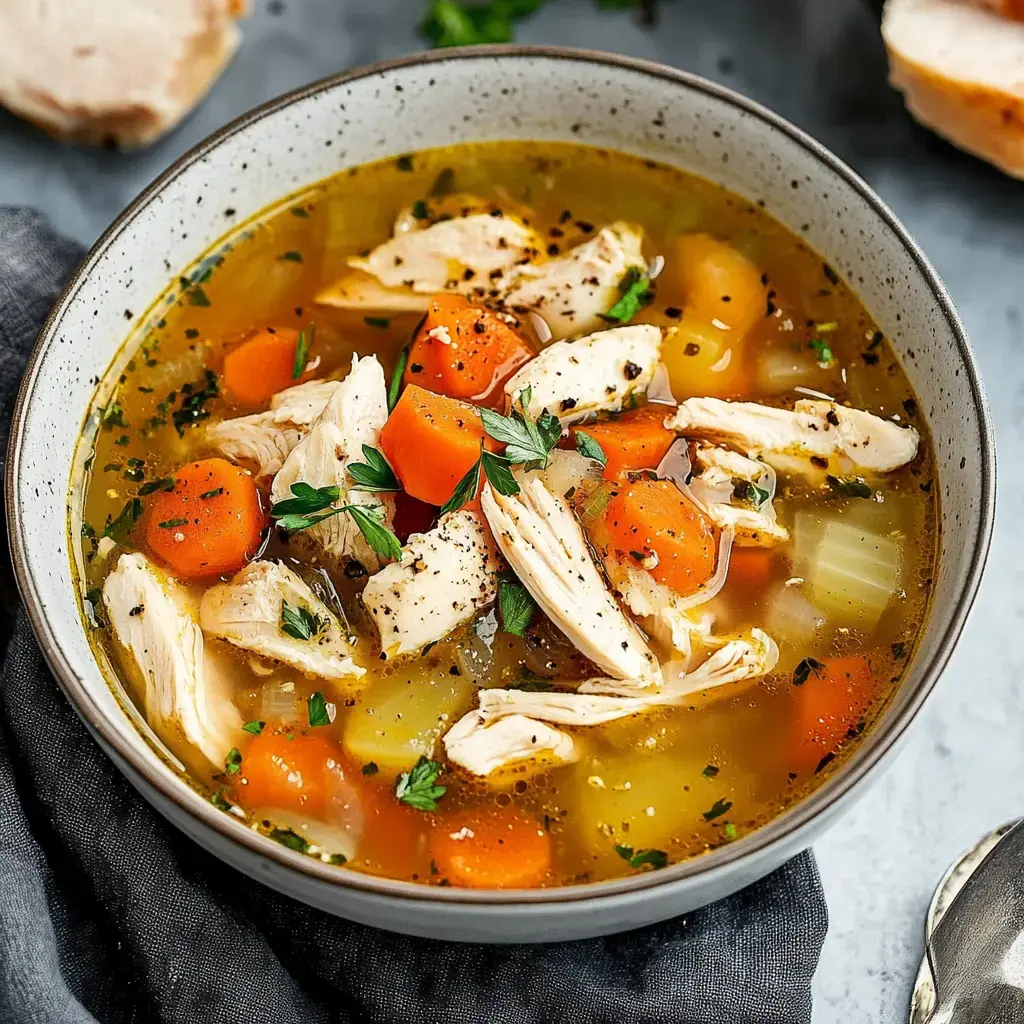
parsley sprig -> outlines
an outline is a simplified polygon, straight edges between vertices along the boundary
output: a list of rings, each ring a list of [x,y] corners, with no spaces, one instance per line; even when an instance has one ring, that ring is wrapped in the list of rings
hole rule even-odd
[[[300,378],[305,371],[308,360],[309,351],[315,338],[315,324],[311,323],[308,331],[300,330],[298,337],[292,372],[292,379],[296,380]]]
[[[536,605],[528,590],[511,571],[506,571],[499,576],[498,600],[502,624],[505,631],[521,637],[532,620]]]
[[[402,489],[393,471],[381,453],[375,449],[365,444],[361,448],[366,463],[351,463],[348,467],[348,474],[356,483],[349,489],[356,490],[378,492],[396,492]]]
[[[286,601],[282,601],[280,625],[282,632],[296,639],[308,641],[322,632],[328,625],[327,621],[315,615],[306,608],[299,605],[293,605]]]
[[[643,307],[653,302],[654,292],[651,280],[645,268],[635,266],[629,268],[619,286],[621,298],[601,317],[606,321],[620,325],[629,323]]]
[[[637,868],[647,865],[657,869],[664,868],[668,862],[667,854],[663,851],[656,849],[647,849],[635,850],[631,847],[617,844],[614,851],[628,863],[631,868]]]
[[[427,811],[437,810],[437,802],[446,792],[446,787],[435,783],[442,769],[441,764],[422,756],[410,772],[403,772],[398,779],[395,792],[396,797],[401,801],[416,809]]]

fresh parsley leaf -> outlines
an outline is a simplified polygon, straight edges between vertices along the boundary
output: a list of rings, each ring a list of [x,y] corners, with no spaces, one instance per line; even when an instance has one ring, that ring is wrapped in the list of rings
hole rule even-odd
[[[271,509],[271,517],[278,518],[291,515],[308,515],[327,508],[340,498],[340,489],[334,485],[315,488],[302,480],[292,484],[290,489],[293,496],[274,503]]]
[[[592,437],[588,434],[580,430],[576,430],[576,443],[577,451],[585,457],[597,461],[603,468],[607,463],[607,458],[600,444]]]
[[[459,509],[475,497],[479,489],[482,464],[482,459],[478,459],[457,485],[451,497],[441,508],[439,515],[443,516],[448,513]]]
[[[223,796],[222,792],[214,792],[210,797],[210,802],[218,809],[225,812],[231,812],[231,803]]]
[[[520,410],[528,408],[532,395],[528,387],[519,396],[520,409],[515,409],[507,417],[489,409],[480,409],[481,418],[486,433],[495,440],[507,444],[503,457],[510,464],[537,464],[538,468],[546,468],[549,454],[561,437],[561,423],[545,409],[535,423]]]
[[[128,428],[128,424],[125,420],[123,410],[119,403],[112,401],[103,409],[100,422],[105,429],[110,429],[114,427]]]
[[[159,491],[165,491],[169,492],[173,490],[175,486],[175,479],[172,477],[167,477],[145,483],[140,487],[138,492],[140,496],[146,496]]]
[[[739,480],[735,482],[733,493],[735,497],[742,501],[746,501],[758,509],[769,500],[770,492],[751,481]]]
[[[363,765],[361,769],[362,776],[371,776],[375,775],[380,771],[378,766],[375,762],[371,761]]]
[[[348,858],[343,854],[334,853],[329,856],[328,861],[331,865],[340,866],[346,864]]]
[[[724,824],[724,833],[727,840],[732,841],[736,839],[738,834],[736,826],[730,822]]]
[[[307,699],[308,719],[310,727],[316,727],[330,725],[336,712],[335,705],[326,701],[322,692],[318,690]]]
[[[558,419],[545,408],[537,418],[537,429],[543,443],[549,453],[557,445],[562,433],[562,425]]]
[[[292,850],[303,854],[308,853],[309,847],[309,843],[295,832],[290,829],[273,828],[269,834],[269,838]]]
[[[129,500],[117,517],[106,525],[102,536],[121,542],[133,532],[136,523],[141,516],[143,509],[142,501],[137,497]]]
[[[384,558],[396,561],[401,558],[401,544],[396,535],[382,523],[383,514],[378,506],[347,505],[341,510],[347,512],[355,522],[367,543],[375,553]]]
[[[412,205],[411,210],[413,217],[419,220],[424,220],[430,218],[430,211],[427,202],[422,199],[418,199]]]
[[[831,349],[827,341],[822,338],[815,338],[810,341],[808,347],[814,350],[818,364],[821,368],[826,368],[830,366],[835,362],[835,358]]]
[[[240,772],[242,761],[242,756],[240,752],[237,748],[233,747],[228,753],[225,760],[225,769],[228,774],[236,774]]]
[[[248,733],[255,735],[260,735],[265,727],[265,721],[253,720],[243,724],[241,728]]]
[[[726,813],[733,806],[731,801],[723,799],[718,799],[708,811],[703,812],[704,819],[709,822],[717,818]]]
[[[520,493],[520,488],[507,463],[499,456],[484,450],[481,455],[482,467],[489,483],[496,491],[504,496],[510,496]]]
[[[638,868],[648,864],[657,869],[664,868],[668,863],[667,854],[663,851],[655,849],[645,849],[634,851],[633,847],[622,845],[615,845],[615,852],[627,862],[631,868]]]
[[[498,599],[502,625],[506,632],[521,637],[532,620],[536,606],[529,592],[512,572],[503,572],[499,578]]]
[[[309,351],[314,341],[315,335],[315,324],[311,323],[308,330],[300,330],[298,337],[292,372],[292,380],[298,380],[304,372],[308,361]]]
[[[812,657],[806,657],[796,667],[793,672],[792,681],[793,685],[798,686],[804,685],[812,673],[819,677],[825,667],[821,662]]]
[[[828,475],[825,480],[833,492],[846,497],[863,498],[872,498],[872,488],[860,478],[844,478]]]
[[[300,252],[294,250],[290,250],[283,253],[278,256],[279,260],[299,263],[303,263],[303,258]]]
[[[377,492],[396,492],[402,489],[394,473],[382,454],[374,448],[364,444],[362,450],[366,463],[351,463],[348,467],[348,474],[357,483],[350,489]]]
[[[217,376],[208,368],[205,372],[204,384],[199,387],[187,383],[181,390],[182,398],[181,407],[173,412],[172,421],[180,437],[184,435],[184,428],[210,416],[210,412],[206,407],[208,402],[220,394]]]
[[[388,408],[389,412],[393,411],[398,401],[401,392],[402,380],[408,362],[409,350],[406,346],[398,355],[389,385],[387,399]]]
[[[309,641],[326,627],[327,623],[304,607],[290,604],[286,601],[282,601],[280,625],[282,632],[298,640]]]
[[[191,285],[186,291],[186,296],[190,305],[196,307],[208,307],[212,304],[205,290],[200,285]]]
[[[437,801],[446,793],[446,787],[435,783],[442,769],[441,764],[422,756],[410,772],[404,772],[398,777],[395,794],[399,800],[419,810],[428,811],[437,810]]]
[[[508,42],[513,38],[515,21],[534,12],[545,0],[488,0],[478,3],[468,3],[463,0],[430,0],[426,16],[420,27],[421,35],[435,47],[446,47]]]
[[[630,267],[619,285],[620,299],[602,316],[605,320],[619,324],[629,323],[643,307],[653,301],[654,293],[652,284],[644,268],[640,267]]]

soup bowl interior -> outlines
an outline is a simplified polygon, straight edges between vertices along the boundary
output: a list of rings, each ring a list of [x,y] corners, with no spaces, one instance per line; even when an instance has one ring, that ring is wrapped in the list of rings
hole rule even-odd
[[[45,656],[76,710],[130,780],[174,822],[227,861],[284,892],[356,920],[421,934],[468,939],[520,940],[582,936],[639,925],[706,903],[765,874],[811,842],[881,768],[933,685],[959,635],[981,574],[993,519],[994,455],[984,395],[962,327],[935,273],[892,215],[864,184],[826,150],[771,113],[724,89],[680,72],[621,58],[561,50],[496,48],[421,56],[347,74],[276,101],[231,125],[179,161],[128,209],[94,247],[52,313],[27,370],[15,418],[7,477],[8,519],[18,580]],[[581,886],[499,893],[430,888],[335,869],[280,847],[210,806],[142,737],[127,703],[98,669],[78,608],[64,496],[71,485],[71,531],[77,529],[78,438],[99,379],[110,381],[133,352],[119,348],[126,334],[160,313],[149,306],[172,277],[239,223],[304,186],[357,164],[467,140],[568,140],[625,151],[689,170],[758,203],[812,246],[853,288],[894,344],[932,431],[936,454],[941,521],[939,564],[930,617],[904,681],[882,718],[838,772],[807,799],[738,843],[658,872]]]

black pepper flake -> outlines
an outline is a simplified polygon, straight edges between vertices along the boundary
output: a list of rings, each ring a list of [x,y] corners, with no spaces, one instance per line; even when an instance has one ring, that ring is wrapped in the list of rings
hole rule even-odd
[[[564,412],[575,408],[577,404],[577,400],[574,398],[564,398],[560,404],[560,411]]]
[[[823,273],[827,280],[833,285],[838,285],[840,281],[838,274],[834,270],[828,263],[823,263],[822,266]]]
[[[664,312],[667,317],[671,319],[680,319],[682,316],[682,308],[671,306],[665,308]]]
[[[866,365],[874,365],[878,364],[879,360],[878,354],[869,351],[861,352],[861,357]]]
[[[414,160],[412,155],[407,154],[398,157],[396,161],[397,170],[404,172],[410,172],[414,170]]]
[[[903,407],[908,416],[915,417],[918,415],[918,407],[916,401],[912,398],[908,398],[903,401]]]
[[[418,374],[423,372],[423,368],[422,364],[413,363],[409,365],[409,372],[411,373]]]
[[[560,251],[559,245],[556,243],[550,243],[547,247],[546,251],[549,256],[553,257],[558,255]]]
[[[876,330],[871,339],[868,346],[869,351],[879,346],[884,339],[884,335],[880,330]]]
[[[347,579],[357,579],[368,575],[366,568],[359,562],[355,560],[349,560],[344,567],[344,574]]]
[[[687,356],[695,356],[699,354],[700,350],[700,345],[694,342],[688,342],[684,349],[684,354]]]
[[[771,299],[766,299],[766,307],[765,318],[773,316],[777,308],[775,304]]]
[[[828,752],[819,762],[815,770],[815,774],[820,773],[829,764],[835,759],[835,752]]]
[[[481,319],[474,322],[473,327],[474,332],[478,334],[482,334],[486,333],[486,325],[482,319]]]
[[[834,408],[830,408],[826,415],[826,419],[832,426],[839,427],[839,418]]]
[[[640,366],[631,361],[627,361],[623,368],[623,372],[626,379],[632,381],[638,378],[643,371]]]

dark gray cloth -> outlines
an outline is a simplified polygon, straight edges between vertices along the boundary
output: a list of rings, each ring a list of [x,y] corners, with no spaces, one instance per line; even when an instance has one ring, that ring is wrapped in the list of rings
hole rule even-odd
[[[47,670],[23,612],[17,610],[6,565],[9,612],[0,626],[6,651],[0,683],[0,1023],[5,1024],[249,1024],[311,1024],[364,1021],[467,1024],[679,1022],[683,1024],[786,1024],[810,1021],[810,984],[827,925],[827,913],[814,861],[808,853],[734,897],[675,920],[626,934],[588,941],[515,947],[470,946],[402,937],[342,921],[282,897],[218,862],[173,829],[132,790],[89,736]],[[32,212],[0,208],[0,432],[4,440],[22,366],[45,316],[82,252],[56,235]]]

